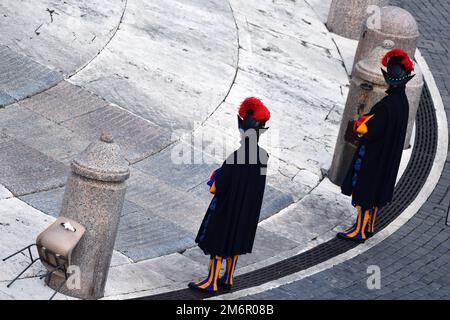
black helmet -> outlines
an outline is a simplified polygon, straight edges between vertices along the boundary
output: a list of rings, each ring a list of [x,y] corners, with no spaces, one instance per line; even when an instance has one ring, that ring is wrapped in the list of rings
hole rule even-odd
[[[386,67],[387,71],[381,69],[386,82],[390,85],[404,85],[412,79],[416,75],[410,75],[414,69],[414,64],[406,52],[402,48],[398,48],[390,51],[384,56],[382,60],[382,64]]]

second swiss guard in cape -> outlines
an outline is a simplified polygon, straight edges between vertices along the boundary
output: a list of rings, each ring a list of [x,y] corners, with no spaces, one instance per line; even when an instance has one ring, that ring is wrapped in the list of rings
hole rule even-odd
[[[405,85],[415,76],[411,74],[414,69],[414,63],[403,49],[393,49],[383,57],[382,63],[386,70],[382,70],[385,80],[389,86],[386,97],[379,102],[366,114],[354,123],[353,130],[353,135],[358,140],[359,145],[342,186],[342,194],[352,196],[352,204],[357,208],[357,219],[352,228],[338,234],[338,238],[359,242],[363,242],[373,235],[378,211],[392,200],[395,185],[403,150],[408,123],[409,109],[408,99],[405,93]]]
[[[255,98],[247,98],[241,105],[239,109],[238,122],[241,135],[241,146],[226,159],[221,167],[213,173],[208,184],[214,196],[208,208],[195,241],[205,254],[210,255],[209,273],[205,278],[198,281],[189,283],[190,288],[207,292],[215,292],[221,289],[230,290],[233,284],[233,279],[239,255],[251,253],[254,241],[262,204],[265,187],[268,156],[267,152],[258,145],[259,137],[268,129],[264,126],[270,118],[270,112],[260,100]],[[226,260],[226,267],[224,273],[220,276],[221,266],[224,259]]]

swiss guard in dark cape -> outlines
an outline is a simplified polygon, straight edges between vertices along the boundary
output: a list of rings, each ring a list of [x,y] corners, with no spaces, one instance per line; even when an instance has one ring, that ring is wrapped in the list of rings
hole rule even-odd
[[[408,100],[405,91],[405,85],[415,76],[411,74],[414,69],[414,63],[403,49],[393,49],[383,57],[382,64],[387,70],[382,70],[385,80],[389,86],[386,97],[379,102],[366,114],[354,123],[353,134],[360,141],[352,163],[342,186],[342,194],[352,196],[352,203],[357,209],[357,220],[353,227],[338,234],[338,238],[350,240],[357,242],[363,242],[374,234],[375,223],[378,211],[392,200],[395,185],[400,163],[408,124],[409,108]]]
[[[265,123],[270,119],[270,112],[262,102],[255,98],[247,98],[240,106],[238,118],[239,129],[241,133],[241,146],[226,159],[221,167],[213,173],[208,184],[214,196],[208,208],[195,240],[204,253],[211,256],[208,276],[200,281],[190,283],[189,288],[210,292],[216,292],[220,288],[230,290],[233,284],[234,273],[239,255],[251,253],[259,219],[265,187],[268,156],[267,152],[258,145],[260,135],[266,130]],[[226,259],[226,267],[223,276],[219,275],[223,259]]]

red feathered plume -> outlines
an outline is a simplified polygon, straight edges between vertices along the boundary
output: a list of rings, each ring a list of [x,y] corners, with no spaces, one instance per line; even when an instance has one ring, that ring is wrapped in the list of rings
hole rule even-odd
[[[246,115],[248,110],[252,110],[253,112],[253,118],[258,121],[265,122],[269,120],[270,118],[270,113],[266,106],[262,103],[262,101],[258,99],[253,97],[249,97],[243,101],[239,109],[239,116],[244,119]]]
[[[414,69],[414,64],[413,62],[408,55],[404,50],[400,48],[397,48],[390,51],[383,57],[382,62],[383,66],[387,67],[389,60],[394,57],[402,57],[401,63],[405,68],[407,72],[412,72]]]

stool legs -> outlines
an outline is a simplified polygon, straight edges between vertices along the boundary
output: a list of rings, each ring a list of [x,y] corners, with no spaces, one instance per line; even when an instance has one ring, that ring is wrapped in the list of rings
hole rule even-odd
[[[36,261],[41,260],[40,258],[34,258],[32,253],[31,251],[31,247],[36,246],[36,244],[32,244],[20,250],[1,260],[6,261],[11,258],[26,250],[28,251],[28,255],[30,259],[30,262],[27,267],[24,268],[7,286],[8,288],[24,274]],[[44,278],[49,277],[48,281],[49,283],[55,271],[62,270],[64,273],[65,279],[58,288],[54,292],[50,298],[51,301],[54,297],[61,289],[66,283],[68,279],[66,268],[64,264],[63,265],[59,265],[53,270],[48,272],[41,276],[40,277],[41,281]]]
[[[35,246],[35,244],[32,244],[18,251],[3,259],[1,260],[6,261],[9,259],[26,250],[27,250],[29,255],[30,261],[29,265],[20,272],[7,286],[9,288],[15,281],[19,279],[21,275],[25,273],[36,261],[40,260],[40,258],[34,258],[31,251],[31,247]]]

